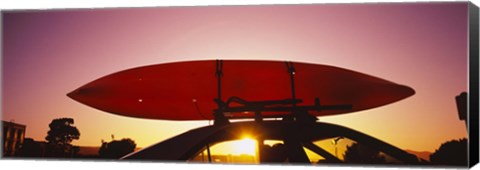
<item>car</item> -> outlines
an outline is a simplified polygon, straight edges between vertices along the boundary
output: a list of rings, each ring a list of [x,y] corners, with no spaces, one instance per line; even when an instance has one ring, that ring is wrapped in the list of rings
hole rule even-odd
[[[278,163],[297,164],[326,164],[330,163],[373,164],[421,165],[428,162],[392,145],[370,136],[352,129],[338,125],[327,123],[319,122],[303,124],[297,122],[280,120],[259,121],[254,121],[234,122],[224,125],[212,125],[194,129],[143,149],[125,156],[122,160],[162,161],[165,162],[202,162],[221,163],[274,164]],[[249,155],[254,159],[220,159],[220,155],[216,155],[209,149],[226,142],[242,140],[245,136],[249,136],[258,142],[256,148],[258,153],[254,155]],[[355,144],[362,147],[356,158],[346,158],[345,152]],[[277,152],[275,156],[284,155],[284,157],[276,160],[268,157],[269,151],[265,148],[275,148],[273,147],[282,148],[283,152]],[[371,158],[376,155],[380,160],[376,162]],[[334,146],[341,141],[344,146]],[[341,149],[343,154],[339,155],[337,149]],[[268,142],[277,144],[267,145]],[[228,153],[222,156],[228,157]],[[332,148],[336,148],[334,153]],[[231,157],[236,155],[229,154]],[[214,160],[212,157],[219,158]]]

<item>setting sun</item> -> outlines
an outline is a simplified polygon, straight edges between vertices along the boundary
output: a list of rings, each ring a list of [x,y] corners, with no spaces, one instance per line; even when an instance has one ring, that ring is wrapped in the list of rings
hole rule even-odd
[[[237,155],[237,156],[241,155],[245,155],[256,156],[257,154],[257,141],[254,139],[250,137],[244,137],[242,138],[237,140],[229,141],[218,143],[216,144],[211,147],[212,155]]]
[[[238,154],[238,155],[242,154],[255,155],[256,153],[256,147],[257,141],[251,138],[247,137],[240,140],[236,141],[232,143],[234,146],[233,154]]]

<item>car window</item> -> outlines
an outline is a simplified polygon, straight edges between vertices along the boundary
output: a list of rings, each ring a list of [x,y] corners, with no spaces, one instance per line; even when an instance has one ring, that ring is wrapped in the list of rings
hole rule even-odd
[[[252,139],[242,139],[238,140],[234,140],[217,143],[210,146],[205,146],[199,153],[189,160],[189,162],[208,162],[226,164],[258,164],[259,161],[257,149],[258,151],[257,141]],[[208,154],[208,150],[210,150],[210,160]]]
[[[374,149],[351,139],[344,137],[333,137],[316,141],[313,142],[314,148],[312,146],[303,148],[308,158],[312,164],[333,163],[343,162],[353,164],[401,164],[403,162],[379,150]],[[203,147],[200,152],[191,158],[188,162],[208,162],[226,164],[252,164],[267,163],[288,162],[288,160],[275,160],[275,157],[280,156],[277,154],[268,154],[273,153],[273,149],[283,146],[283,141],[279,140],[264,140],[262,147],[263,152],[262,157],[262,162],[259,153],[257,140],[246,138],[244,139],[226,141]],[[209,157],[208,150],[210,150],[210,159]]]
[[[328,161],[325,158],[311,150],[305,147],[303,147],[304,150],[308,158],[312,164],[317,164]]]
[[[403,162],[377,149],[369,147],[366,145],[348,138],[344,137],[333,137],[335,138],[330,138],[316,141],[312,142],[317,146],[324,149],[326,151],[340,160],[346,163],[355,164],[400,164]]]

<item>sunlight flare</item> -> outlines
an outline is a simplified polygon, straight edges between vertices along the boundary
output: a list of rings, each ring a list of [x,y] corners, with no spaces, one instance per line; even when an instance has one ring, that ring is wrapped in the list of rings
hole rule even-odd
[[[256,151],[257,141],[250,137],[246,136],[247,137],[243,137],[241,140],[235,141],[234,148],[234,153],[237,154],[241,154],[256,155]]]

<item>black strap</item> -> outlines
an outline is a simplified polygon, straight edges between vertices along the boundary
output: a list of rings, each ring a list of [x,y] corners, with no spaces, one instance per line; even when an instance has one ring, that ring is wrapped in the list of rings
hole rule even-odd
[[[295,86],[294,79],[295,71],[296,71],[292,62],[288,61],[285,62],[285,63],[287,67],[288,74],[290,75],[291,87],[292,100],[295,101],[296,99]],[[292,106],[295,107],[296,105],[296,103],[294,102],[292,102]]]

